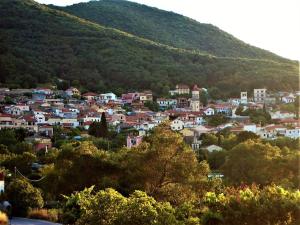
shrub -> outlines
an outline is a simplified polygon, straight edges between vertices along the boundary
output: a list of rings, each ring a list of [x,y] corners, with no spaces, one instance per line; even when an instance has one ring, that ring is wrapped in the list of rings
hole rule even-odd
[[[30,183],[25,180],[21,179],[14,179],[8,186],[6,192],[8,198],[11,202],[13,207],[13,214],[20,216],[26,216],[28,212],[29,209],[36,208],[42,208],[44,203],[40,190],[34,187]]]
[[[28,218],[37,219],[45,220],[55,222],[59,221],[58,220],[58,210],[54,209],[32,209],[28,214]]]
[[[295,191],[287,190],[279,186],[271,185],[273,186],[267,186],[261,189],[257,186],[253,185],[248,187],[248,186],[236,188],[229,188],[225,189],[224,193],[218,194],[214,192],[207,192],[204,201],[205,204],[209,209],[202,217],[203,224],[241,225],[242,224],[252,225],[263,224],[269,225],[274,224],[284,224],[289,225],[296,224],[300,224],[299,206],[300,204],[300,190]]]
[[[8,225],[8,219],[6,214],[2,212],[0,212],[0,225]]]

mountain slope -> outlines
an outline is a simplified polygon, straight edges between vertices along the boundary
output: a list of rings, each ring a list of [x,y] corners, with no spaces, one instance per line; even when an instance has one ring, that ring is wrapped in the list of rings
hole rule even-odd
[[[211,87],[221,90],[220,96],[235,94],[241,90],[249,90],[255,87],[265,86],[271,89],[296,89],[298,85],[297,63],[279,63],[271,61],[222,58],[213,57],[163,45],[147,40],[113,29],[104,27],[60,11],[54,10],[30,0],[0,0],[0,80],[2,86],[19,87],[33,87],[40,83],[53,82],[57,77],[92,91],[106,91],[111,90],[117,93],[127,90],[134,90],[150,88],[159,94],[165,93],[174,85],[179,82],[190,84],[196,83],[202,86]]]
[[[270,52],[248,45],[229,34],[212,25],[201,23],[191,19],[172,12],[165,11],[132,2],[121,0],[101,0],[99,1],[93,1],[86,3],[81,3],[65,7],[54,7],[80,17],[100,24],[108,27],[112,27],[144,38],[172,46],[185,49],[196,50],[217,56],[228,57],[236,57],[262,59],[266,59],[280,61],[284,59]]]

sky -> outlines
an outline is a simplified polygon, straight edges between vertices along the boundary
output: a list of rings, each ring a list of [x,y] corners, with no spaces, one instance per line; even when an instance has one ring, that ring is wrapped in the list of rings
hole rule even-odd
[[[300,61],[300,0],[130,0],[132,1],[166,10],[175,12],[194,19],[203,23],[210,23],[231,34],[243,41],[247,43],[270,51],[287,58]],[[51,4],[63,6],[81,2],[86,2],[89,0],[34,0],[45,4]]]

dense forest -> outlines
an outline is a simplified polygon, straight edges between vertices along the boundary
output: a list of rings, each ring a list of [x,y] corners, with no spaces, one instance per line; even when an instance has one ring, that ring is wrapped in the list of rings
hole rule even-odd
[[[0,5],[0,82],[3,86],[28,88],[47,83],[57,83],[57,77],[66,81],[71,85],[78,86],[82,89],[100,92],[112,90],[118,94],[128,90],[151,89],[157,94],[166,94],[176,83],[197,84],[201,86],[209,87],[220,94],[225,96],[238,94],[240,90],[251,90],[255,87],[266,87],[272,90],[290,90],[298,88],[298,64],[292,61],[282,62],[276,62],[271,60],[218,57],[197,52],[173,47],[138,37],[120,30],[105,27],[100,25],[66,13],[37,3],[31,0],[1,0]]]
[[[246,44],[227,33],[210,24],[204,24],[178,14],[123,0],[103,0],[99,1],[93,1],[86,3],[80,3],[65,7],[56,7],[59,9],[82,18],[110,27],[125,31],[134,35],[179,48],[194,50],[222,57],[236,57],[262,59],[266,59],[280,61],[284,61],[284,59],[274,54],[258,48]]]

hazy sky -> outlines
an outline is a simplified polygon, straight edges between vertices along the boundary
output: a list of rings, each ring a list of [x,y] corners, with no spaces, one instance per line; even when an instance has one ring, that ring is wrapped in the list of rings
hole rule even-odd
[[[200,22],[213,24],[247,43],[273,52],[279,55],[292,59],[300,60],[300,0],[131,0],[133,1],[166,10],[175,12],[192,18]],[[35,0],[38,2],[47,4],[64,5],[68,5],[80,2],[86,2],[89,0]]]

